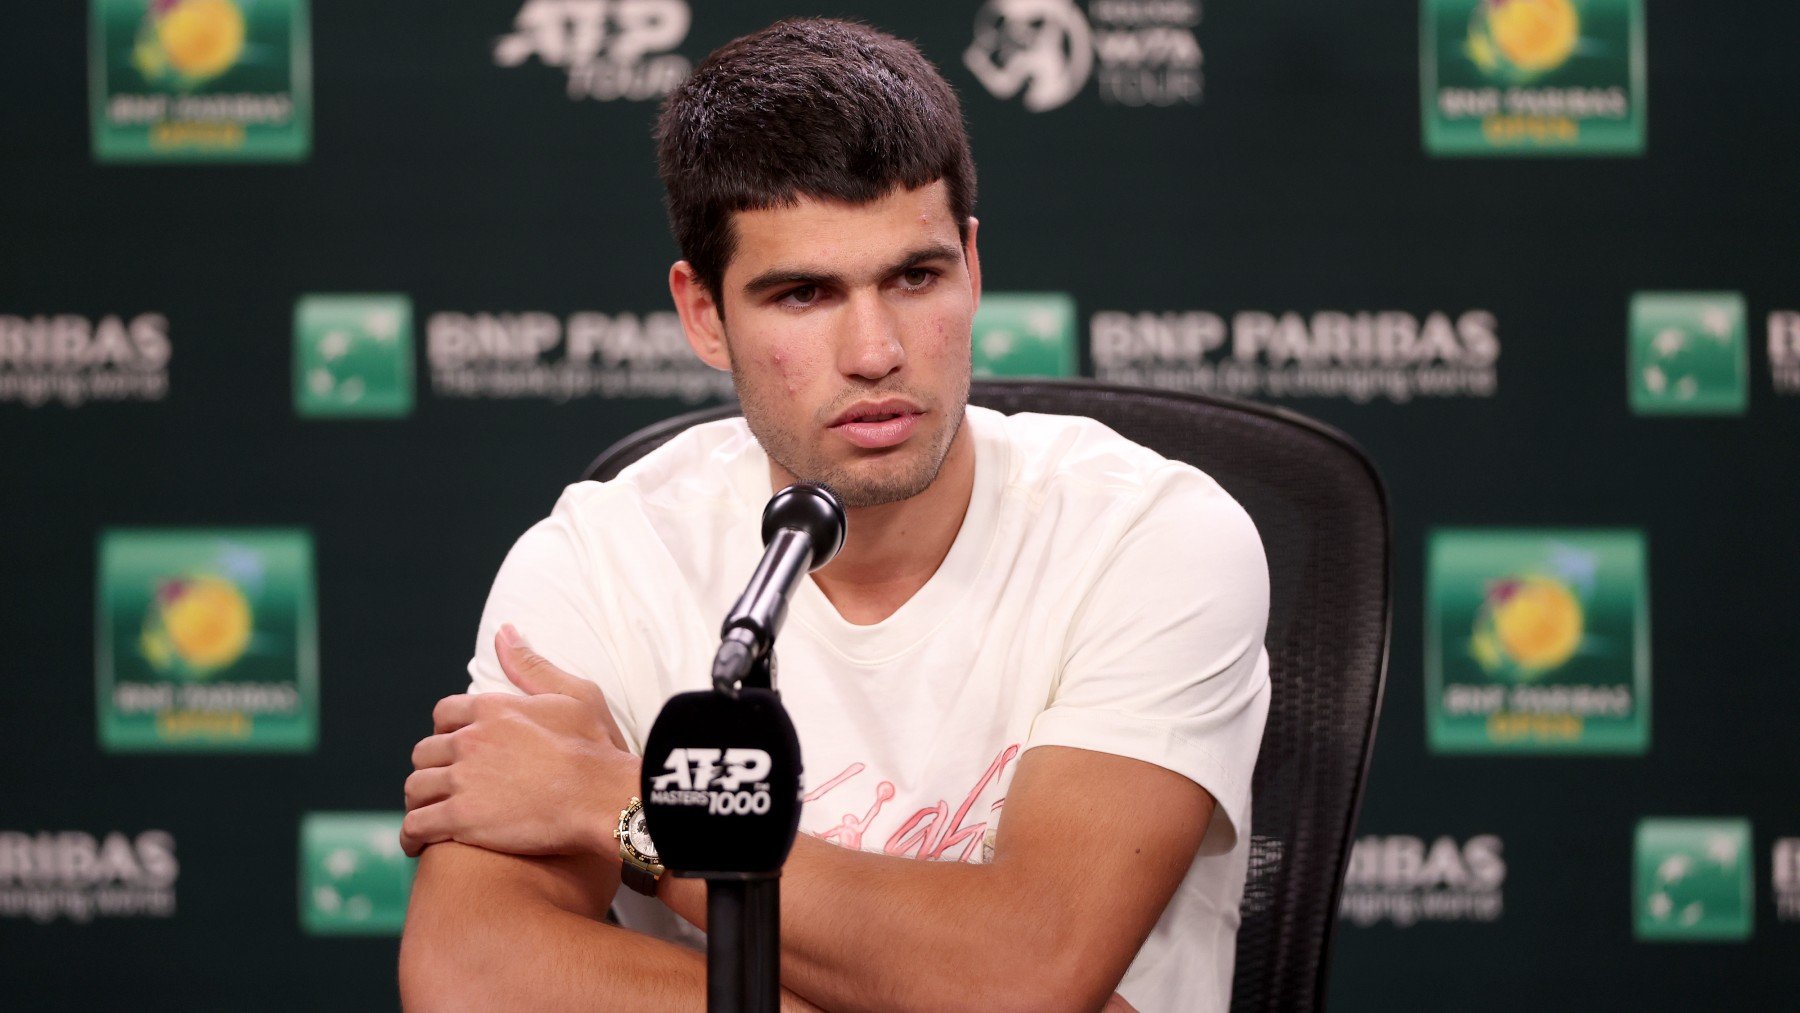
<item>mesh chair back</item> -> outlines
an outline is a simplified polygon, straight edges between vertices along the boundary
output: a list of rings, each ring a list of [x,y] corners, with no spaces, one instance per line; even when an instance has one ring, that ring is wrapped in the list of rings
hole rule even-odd
[[[973,383],[970,401],[1009,414],[1023,411],[1088,416],[1171,459],[1187,461],[1213,477],[1249,512],[1261,535],[1270,570],[1271,602],[1267,639],[1273,685],[1268,724],[1254,776],[1251,848],[1233,986],[1234,1010],[1285,1010],[1322,1007],[1338,901],[1374,733],[1386,667],[1391,605],[1388,511],[1383,487],[1367,455],[1337,431],[1281,409],[1196,395],[1107,385],[1086,381],[992,380]],[[735,405],[695,412],[643,430],[605,451],[583,477],[604,481],[692,424],[738,414]]]

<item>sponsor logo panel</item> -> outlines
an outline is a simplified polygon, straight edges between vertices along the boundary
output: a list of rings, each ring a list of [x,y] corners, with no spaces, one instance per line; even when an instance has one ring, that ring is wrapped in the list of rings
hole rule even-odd
[[[693,14],[686,0],[527,0],[519,7],[511,31],[498,39],[493,48],[494,63],[501,68],[517,68],[532,60],[566,73],[569,99],[655,101],[675,89],[693,68],[689,58],[674,51],[687,37]]]
[[[1477,530],[1433,531],[1428,548],[1426,641],[1427,717],[1429,747],[1438,753],[1526,753],[1530,752],[1641,753],[1648,747],[1650,703],[1647,562],[1642,533],[1628,530]]]
[[[1639,823],[1635,837],[1634,862],[1634,926],[1637,939],[1657,941],[1709,940],[1746,940],[1753,934],[1751,825],[1744,819],[1646,818]]]
[[[310,48],[306,0],[91,0],[90,57],[93,155],[100,162],[233,160],[238,161],[294,161],[306,158],[310,145]]]
[[[963,63],[989,93],[1001,100],[1017,99],[1029,112],[1048,112],[1081,97],[1091,80],[1101,103],[1124,106],[1170,106],[1199,104],[1203,91],[1203,55],[1196,32],[1203,11],[1199,0],[1092,0],[1084,9],[1071,0],[990,0],[977,10],[970,43],[963,55]]]
[[[1364,403],[1376,400],[1405,403],[1417,398],[1489,398],[1498,390],[1497,362],[1501,352],[1498,321],[1489,310],[1473,309],[1458,312],[1360,311],[1320,310],[1314,312],[1247,310],[1226,314],[1207,311],[1133,312],[1109,310],[1096,313],[1090,322],[1090,348],[1097,380],[1239,397],[1332,398]]]
[[[115,830],[99,834],[79,830],[45,831],[0,830],[0,919],[22,919],[45,924],[58,921],[87,923],[100,919],[137,918],[171,918],[176,912],[176,884],[179,874],[175,837],[166,831],[153,829],[132,833]]]
[[[97,640],[97,704],[100,745],[111,751],[306,751],[315,744],[318,684],[311,539],[305,531],[281,529],[128,529],[103,532],[99,548]]]
[[[1338,917],[1361,928],[1386,923],[1403,929],[1421,922],[1495,922],[1504,912],[1503,891],[1507,872],[1502,838],[1482,833],[1462,840],[1447,835],[1429,839],[1407,835],[1372,835],[1361,837],[1354,843]]]
[[[734,396],[730,375],[698,361],[687,342],[678,317],[673,311],[608,313],[584,311],[563,316],[541,311],[501,312],[434,311],[426,320],[427,355],[433,392],[440,397],[478,399],[539,399],[562,402],[581,397],[626,398],[671,398],[691,403]]]
[[[110,315],[94,318],[78,314],[0,315],[0,403],[15,402],[31,409],[54,403],[73,408],[95,401],[160,401],[167,397],[172,348],[167,317],[160,313],[148,312],[131,315]]]
[[[1072,377],[1078,374],[1077,317],[1073,297],[1063,293],[984,293],[973,323],[973,375],[977,377]]]
[[[1775,393],[1783,395],[1800,395],[1800,310],[1777,310],[1770,313],[1767,319],[1767,345],[1772,383]]]
[[[1776,840],[1772,847],[1771,870],[1770,880],[1777,920],[1785,922],[1800,921],[1800,837],[1784,837]]]
[[[1642,0],[1421,0],[1421,83],[1425,150],[1434,155],[1640,154],[1645,144],[1645,68]]]
[[[1630,305],[1629,342],[1629,399],[1634,414],[1727,415],[1743,414],[1747,406],[1748,360],[1745,299],[1740,294],[1727,292],[1703,293],[1643,292],[1635,294]],[[1770,351],[1775,351],[1775,324],[1771,320]]]
[[[294,329],[295,368],[294,383],[295,411],[303,417],[405,417],[413,409],[413,315],[410,301],[404,294],[371,295],[306,295],[296,303]]]
[[[299,904],[301,925],[309,935],[398,935],[404,923],[416,862],[405,856],[398,841],[403,814],[398,812],[312,812],[303,817],[300,834]]]

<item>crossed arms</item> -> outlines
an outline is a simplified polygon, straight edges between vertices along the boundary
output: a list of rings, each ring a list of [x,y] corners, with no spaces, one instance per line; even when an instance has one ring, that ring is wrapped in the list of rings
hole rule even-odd
[[[783,1004],[794,1009],[895,1009],[951,1006],[996,1009],[1096,1009],[1105,1004],[1195,858],[1215,802],[1189,778],[1149,763],[1089,750],[1042,745],[1023,753],[1010,788],[991,864],[919,861],[852,851],[801,835],[784,870],[781,919]],[[400,954],[402,1000],[412,1009],[588,1009],[600,1005],[697,1008],[705,1001],[704,958],[683,948],[600,922],[619,885],[619,861],[610,826],[637,784],[637,767],[595,684],[555,669],[506,629],[495,643],[503,670],[526,694],[446,697],[434,714],[435,733],[416,748],[403,837],[410,852],[424,846]],[[706,901],[702,882],[664,877],[658,899],[703,929]]]

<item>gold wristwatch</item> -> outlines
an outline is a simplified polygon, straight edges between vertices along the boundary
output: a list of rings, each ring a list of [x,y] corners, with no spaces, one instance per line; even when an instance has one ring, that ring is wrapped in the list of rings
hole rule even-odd
[[[620,814],[614,836],[620,842],[621,882],[640,894],[656,897],[658,883],[665,872],[646,827],[644,810],[640,798],[632,797]]]

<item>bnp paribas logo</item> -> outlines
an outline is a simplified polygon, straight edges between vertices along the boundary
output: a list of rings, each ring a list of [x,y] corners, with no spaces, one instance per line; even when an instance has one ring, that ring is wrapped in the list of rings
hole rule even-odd
[[[1072,377],[1078,372],[1076,307],[1072,296],[1062,293],[992,293],[983,295],[973,326],[973,374],[978,377]]]
[[[397,935],[403,926],[416,862],[403,854],[398,838],[403,814],[396,812],[312,812],[303,817],[300,840],[299,910],[302,928],[311,935]]]
[[[1753,880],[1750,823],[1741,819],[1653,818],[1640,821],[1635,838],[1634,907],[1635,936],[1645,940],[1745,940],[1751,937],[1753,924]]]
[[[1421,75],[1425,150],[1435,155],[1638,154],[1645,148],[1644,26],[1641,0],[1421,0]]]
[[[1567,752],[1640,754],[1648,747],[1650,699],[1647,564],[1642,533],[1630,530],[1454,529],[1433,532],[1428,549],[1426,648],[1428,740],[1433,751],[1443,753]]]
[[[92,140],[94,157],[101,162],[233,160],[240,161],[292,161],[306,158],[310,145],[310,49],[306,0],[90,0],[90,59]]]
[[[100,743],[110,751],[309,751],[316,741],[317,677],[312,548],[307,532],[287,529],[128,529],[103,532],[99,545],[97,643],[97,705]]]
[[[409,297],[400,294],[304,295],[296,304],[294,320],[294,395],[296,412],[303,417],[404,417],[412,412],[414,363],[413,314]]]
[[[1629,399],[1634,414],[1728,415],[1744,413],[1747,405],[1748,349],[1745,300],[1741,294],[1730,292],[1639,292],[1631,299],[1629,335]]]

